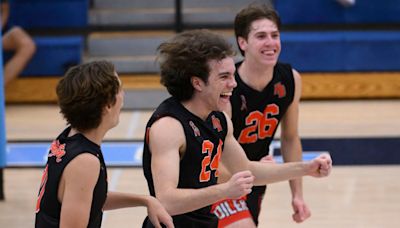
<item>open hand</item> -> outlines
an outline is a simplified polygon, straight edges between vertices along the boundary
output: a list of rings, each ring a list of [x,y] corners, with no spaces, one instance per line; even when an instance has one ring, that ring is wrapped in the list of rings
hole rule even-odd
[[[148,216],[152,224],[157,228],[162,228],[161,224],[165,225],[165,227],[170,228],[174,228],[174,226],[172,218],[165,209],[162,205],[156,198],[152,197],[151,197],[148,202],[147,206]]]

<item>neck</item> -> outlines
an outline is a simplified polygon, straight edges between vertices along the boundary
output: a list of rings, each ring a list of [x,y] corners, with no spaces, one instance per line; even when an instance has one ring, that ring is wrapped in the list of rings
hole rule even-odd
[[[273,75],[273,71],[274,67],[267,67],[257,64],[254,60],[253,62],[244,60],[242,64],[240,66],[238,70],[240,77],[243,81],[245,83],[252,88],[258,91],[262,91],[272,79]]]
[[[73,128],[71,128],[71,130],[68,136],[72,136],[78,133],[80,133],[86,137],[86,138],[100,146],[105,135],[105,132],[100,130],[99,128],[87,130],[85,131],[78,131],[77,129]]]
[[[200,101],[202,100],[198,99],[197,100],[192,98],[188,101],[181,102],[184,107],[193,114],[197,116],[203,120],[206,120],[211,111],[204,107],[206,106]]]

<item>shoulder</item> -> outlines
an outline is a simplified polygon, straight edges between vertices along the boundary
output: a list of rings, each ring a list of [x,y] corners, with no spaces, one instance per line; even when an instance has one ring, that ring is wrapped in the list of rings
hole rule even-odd
[[[156,120],[151,127],[149,131],[150,138],[150,142],[157,138],[157,141],[166,142],[170,141],[171,138],[184,138],[184,132],[183,127],[180,121],[173,117],[169,116],[165,116]]]
[[[173,116],[170,116],[169,115],[161,117],[154,121],[152,128],[170,129],[173,128],[173,129],[177,128],[181,128],[182,126],[182,125],[178,119]]]
[[[83,152],[71,160],[66,167],[63,173],[63,175],[68,181],[68,179],[73,180],[79,177],[79,179],[88,181],[93,180],[93,181],[98,179],[100,168],[100,161],[98,157],[88,152]]]
[[[98,157],[93,154],[89,152],[83,152],[81,153],[71,160],[68,166],[72,166],[83,167],[86,169],[90,169],[90,170],[101,167],[100,166],[100,161]]]
[[[293,68],[292,67],[292,72],[296,87],[301,85],[301,80],[302,82],[301,76],[299,72]]]
[[[168,155],[173,154],[178,151],[183,151],[186,147],[186,137],[184,129],[182,124],[178,120],[174,118],[169,116],[165,116],[157,120],[148,130],[148,135],[147,142],[152,154],[155,155],[161,155],[165,156]]]

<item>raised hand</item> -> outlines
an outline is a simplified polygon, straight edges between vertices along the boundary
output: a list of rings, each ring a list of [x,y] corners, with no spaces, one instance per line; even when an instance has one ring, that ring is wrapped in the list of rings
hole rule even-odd
[[[327,153],[325,153],[320,155],[308,163],[308,175],[315,177],[324,177],[329,175],[331,171],[332,167],[332,160],[329,154]]]

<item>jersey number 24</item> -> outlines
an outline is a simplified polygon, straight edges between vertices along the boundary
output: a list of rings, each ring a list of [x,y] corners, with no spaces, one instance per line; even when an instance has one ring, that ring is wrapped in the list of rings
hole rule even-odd
[[[215,172],[215,176],[218,176],[217,170],[218,168],[220,158],[222,151],[222,147],[223,143],[222,140],[219,140],[218,148],[217,149],[217,153],[212,158],[212,153],[214,149],[214,145],[211,141],[207,140],[204,140],[202,144],[202,151],[203,155],[205,152],[206,156],[205,156],[202,161],[202,165],[201,172],[199,176],[200,183],[201,182],[206,182],[210,180],[211,175],[211,171],[214,170]]]

